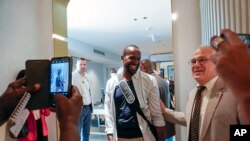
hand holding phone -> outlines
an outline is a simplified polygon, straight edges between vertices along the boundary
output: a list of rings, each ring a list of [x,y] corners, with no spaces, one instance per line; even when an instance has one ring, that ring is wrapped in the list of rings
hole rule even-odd
[[[56,57],[49,60],[27,60],[26,63],[26,81],[27,87],[33,87],[34,84],[37,83],[41,84],[41,88],[36,92],[31,94],[31,97],[28,103],[27,108],[31,110],[51,107],[55,107],[56,106],[54,98],[55,93],[58,93],[63,95],[67,97],[69,97],[71,90],[71,84],[72,62],[72,58],[70,57]]]
[[[51,102],[51,106],[54,107],[56,106],[55,99],[54,101],[54,96],[56,93],[61,94],[67,97],[69,97],[71,90],[71,81],[72,63],[72,58],[70,57],[56,57],[51,59],[50,79],[50,86]]]

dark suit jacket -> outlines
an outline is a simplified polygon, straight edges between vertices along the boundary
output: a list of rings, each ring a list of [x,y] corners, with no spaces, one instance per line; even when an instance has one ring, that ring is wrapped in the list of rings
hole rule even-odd
[[[212,90],[206,109],[204,117],[203,125],[200,126],[200,135],[199,140],[202,141],[229,141],[230,135],[230,124],[238,124],[243,123],[243,119],[242,114],[238,106],[237,102],[235,98],[232,94],[230,90],[226,88],[223,82],[220,78],[218,78]],[[165,119],[175,123],[187,126],[187,138],[188,140],[190,121],[191,113],[195,95],[197,88],[193,88],[195,89],[192,89],[189,95],[189,99],[187,103],[186,112],[187,113],[172,111],[174,110],[166,109],[164,113],[163,111],[164,117]]]

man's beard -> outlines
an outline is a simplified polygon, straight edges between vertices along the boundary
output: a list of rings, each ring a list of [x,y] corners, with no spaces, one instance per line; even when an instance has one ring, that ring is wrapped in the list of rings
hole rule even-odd
[[[136,73],[139,67],[139,65],[136,66],[135,72],[131,71],[129,67],[131,65],[124,65],[125,68],[128,73],[132,76]]]

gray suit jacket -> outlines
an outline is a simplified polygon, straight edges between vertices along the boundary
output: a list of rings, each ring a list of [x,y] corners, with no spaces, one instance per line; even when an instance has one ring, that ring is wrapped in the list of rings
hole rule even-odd
[[[203,125],[200,126],[200,135],[199,140],[202,141],[229,141],[230,135],[230,124],[238,124],[243,123],[242,113],[241,112],[239,108],[235,98],[230,91],[230,90],[225,87],[223,82],[222,80],[218,78],[212,90],[205,113],[204,118]],[[192,89],[189,95],[189,99],[187,103],[186,109],[186,113],[173,111],[174,110],[166,109],[164,113],[163,111],[164,117],[165,119],[175,123],[187,126],[187,140],[189,136],[189,130],[191,113],[195,95],[197,88],[193,88],[195,89]]]

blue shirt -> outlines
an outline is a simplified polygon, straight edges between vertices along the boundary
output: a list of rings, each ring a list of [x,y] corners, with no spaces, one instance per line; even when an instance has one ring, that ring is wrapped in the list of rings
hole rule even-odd
[[[116,115],[117,133],[119,138],[128,138],[126,139],[133,138],[142,137],[142,134],[140,129],[139,126],[136,114],[136,111],[130,107],[129,106],[126,100],[119,87],[120,86],[116,86],[115,91],[114,98],[116,110]],[[132,80],[127,82],[130,88],[134,95],[135,95],[135,90],[133,85]]]

